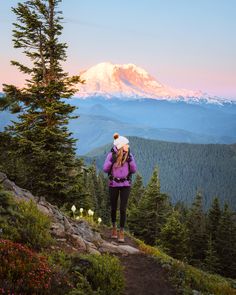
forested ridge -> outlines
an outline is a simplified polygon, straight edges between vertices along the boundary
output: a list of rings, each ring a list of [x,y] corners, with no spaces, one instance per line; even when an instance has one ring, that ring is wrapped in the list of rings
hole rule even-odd
[[[159,167],[160,179],[163,191],[170,195],[172,202],[182,201],[188,204],[192,202],[197,190],[201,191],[203,196],[203,203],[204,207],[208,207],[214,197],[218,196],[222,205],[225,200],[236,210],[236,144],[199,144],[177,143],[163,141],[153,140],[129,136],[131,151],[134,155],[137,163],[138,169],[143,178],[144,184],[147,184],[156,165]],[[112,148],[112,143],[92,151],[84,157],[87,163],[92,163],[95,159],[97,167],[101,170],[106,154]]]

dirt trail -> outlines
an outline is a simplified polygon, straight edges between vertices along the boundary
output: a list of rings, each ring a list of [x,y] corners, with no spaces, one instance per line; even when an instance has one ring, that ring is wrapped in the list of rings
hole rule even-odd
[[[166,272],[160,265],[156,260],[149,255],[142,253],[138,254],[131,254],[127,255],[115,254],[120,259],[121,263],[124,267],[125,285],[125,290],[123,295],[171,295],[177,294],[176,292],[168,280],[168,277]],[[110,238],[110,234],[111,230],[106,228],[107,229],[102,229],[101,234],[104,240],[111,242],[116,240]],[[137,243],[125,235],[125,243],[121,244],[129,245],[138,248]]]

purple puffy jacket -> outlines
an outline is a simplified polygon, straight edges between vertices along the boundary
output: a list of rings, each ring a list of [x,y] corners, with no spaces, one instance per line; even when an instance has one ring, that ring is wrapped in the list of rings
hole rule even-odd
[[[119,178],[124,178],[128,176],[129,172],[129,166],[130,164],[130,171],[131,173],[135,173],[137,169],[136,164],[134,158],[134,156],[130,152],[131,160],[129,164],[128,164],[127,160],[123,165],[124,166],[116,167],[113,165],[111,173],[114,177]],[[112,165],[112,152],[109,152],[104,163],[103,167],[103,171],[107,173],[109,172]],[[131,186],[131,185],[130,181],[126,180],[123,182],[117,182],[114,180],[109,180],[109,186],[114,187]],[[117,154],[117,152],[118,151],[115,145],[113,148]]]

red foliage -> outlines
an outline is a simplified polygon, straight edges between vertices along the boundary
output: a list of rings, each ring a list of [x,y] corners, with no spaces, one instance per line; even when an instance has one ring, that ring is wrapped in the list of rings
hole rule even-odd
[[[16,294],[47,294],[47,290],[51,288],[52,272],[48,265],[46,258],[32,251],[27,247],[21,244],[12,242],[13,241],[0,239],[0,294],[7,294],[11,295]]]

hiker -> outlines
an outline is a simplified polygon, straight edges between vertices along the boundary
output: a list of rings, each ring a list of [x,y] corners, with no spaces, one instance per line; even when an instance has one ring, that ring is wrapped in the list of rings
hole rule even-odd
[[[131,175],[136,172],[136,165],[134,157],[130,151],[129,146],[129,140],[125,137],[116,133],[113,135],[114,139],[114,146],[108,154],[104,163],[103,168],[104,172],[108,173],[109,179],[109,192],[111,209],[112,231],[111,238],[118,238],[118,242],[124,242],[124,229],[126,218],[126,210],[132,182]],[[117,204],[119,195],[120,195],[120,229],[117,233],[116,218]]]

